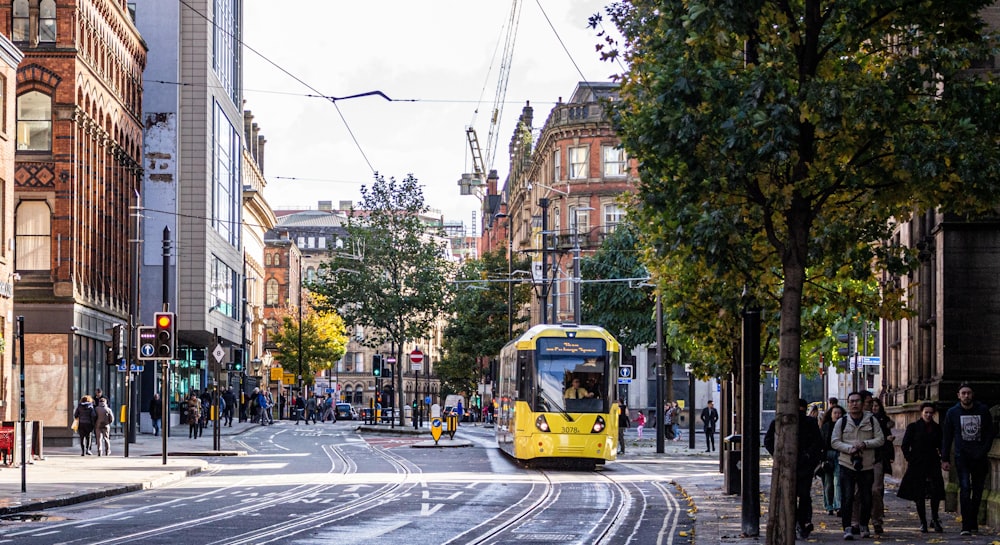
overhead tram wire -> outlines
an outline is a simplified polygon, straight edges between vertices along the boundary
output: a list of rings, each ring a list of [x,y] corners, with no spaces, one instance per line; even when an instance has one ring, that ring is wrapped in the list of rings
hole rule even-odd
[[[535,0],[538,7],[560,45],[563,49],[572,64],[581,78],[581,82],[587,85],[587,87],[593,91],[589,84],[589,79],[584,74],[567,47],[539,0]]]
[[[377,95],[391,102],[394,101],[379,90],[343,97],[334,97],[323,94],[317,89],[244,42],[216,24],[214,20],[199,11],[184,0],[177,1],[197,15],[234,39],[241,45],[277,69],[305,87],[323,97],[333,104],[352,140],[369,168],[374,175],[376,171],[338,105],[336,101],[359,97]]]

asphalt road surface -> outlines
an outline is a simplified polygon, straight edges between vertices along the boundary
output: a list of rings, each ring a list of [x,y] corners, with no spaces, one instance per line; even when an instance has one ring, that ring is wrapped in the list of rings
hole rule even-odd
[[[203,544],[222,545],[278,543],[315,544],[549,544],[553,543],[656,544],[689,543],[691,523],[686,503],[660,465],[640,461],[610,463],[597,471],[525,469],[498,451],[490,430],[465,425],[459,435],[475,444],[470,448],[411,448],[420,438],[375,434],[360,435],[349,422],[303,426],[282,422],[272,426],[255,428],[237,437],[239,446],[247,450],[249,456],[212,458],[211,470],[168,486],[47,511],[38,518],[0,527],[0,543],[35,544]]]

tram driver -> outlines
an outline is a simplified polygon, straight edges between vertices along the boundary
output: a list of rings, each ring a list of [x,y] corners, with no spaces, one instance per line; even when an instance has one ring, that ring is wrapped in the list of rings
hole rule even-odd
[[[581,386],[579,377],[573,377],[570,386],[564,391],[564,399],[576,399],[593,398],[594,394],[588,391],[588,390]]]

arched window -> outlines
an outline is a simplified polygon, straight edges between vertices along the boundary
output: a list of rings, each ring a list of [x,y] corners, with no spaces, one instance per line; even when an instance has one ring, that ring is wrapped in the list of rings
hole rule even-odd
[[[18,271],[50,270],[51,213],[46,202],[42,201],[23,201],[16,207],[15,218],[15,266]]]
[[[51,97],[38,91],[30,91],[18,97],[17,102],[17,150],[46,151],[51,150],[52,130],[52,104]]]
[[[13,13],[12,36],[13,41],[18,42],[27,42],[29,39],[30,26],[29,11],[29,4],[28,0],[14,0],[13,5]]]
[[[315,282],[317,272],[314,266],[309,266],[306,271],[305,277],[307,282]]]
[[[39,43],[52,43],[56,41],[56,11],[55,0],[41,0],[39,7]]]
[[[274,306],[278,305],[279,300],[278,291],[278,281],[272,277],[271,279],[267,280],[265,290],[265,305]]]
[[[271,254],[269,253],[265,253],[264,258],[264,265],[266,266],[270,266],[271,264]]]
[[[355,388],[354,395],[354,399],[353,403],[357,404],[359,405],[363,403],[363,385],[358,384]]]

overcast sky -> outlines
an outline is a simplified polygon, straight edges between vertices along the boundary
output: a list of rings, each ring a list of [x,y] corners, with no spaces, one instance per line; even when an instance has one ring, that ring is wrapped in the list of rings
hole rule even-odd
[[[318,200],[360,200],[360,185],[372,183],[373,171],[400,179],[412,172],[423,185],[428,205],[443,212],[446,219],[464,221],[468,227],[480,201],[473,196],[460,196],[457,182],[463,172],[473,172],[465,128],[475,127],[485,160],[498,170],[501,187],[508,173],[508,148],[514,125],[526,100],[533,106],[536,131],[560,96],[567,100],[580,80],[607,81],[617,68],[599,59],[594,47],[600,40],[586,22],[610,0],[522,0],[503,108],[497,125],[491,125],[491,111],[498,94],[500,65],[512,11],[510,1],[446,0],[367,0],[355,2],[328,0],[246,0],[243,39],[248,48],[244,52],[245,108],[251,110],[267,142],[265,154],[266,197],[274,208],[316,208]],[[308,96],[317,94],[341,97],[378,90],[399,103],[372,96],[336,102]],[[497,144],[488,149],[491,129]]]

